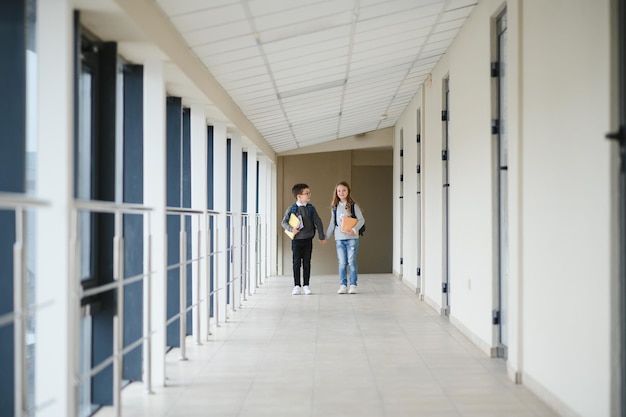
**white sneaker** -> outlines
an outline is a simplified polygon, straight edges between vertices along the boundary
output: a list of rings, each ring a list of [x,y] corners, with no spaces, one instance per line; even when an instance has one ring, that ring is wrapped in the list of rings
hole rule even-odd
[[[345,294],[349,291],[347,291],[347,286],[345,285],[341,285],[338,291],[338,294]]]
[[[300,295],[301,293],[301,288],[300,286],[296,286],[293,288],[292,295]]]
[[[351,294],[357,294],[357,286],[355,285],[350,285],[350,287],[348,293]]]
[[[303,291],[304,295],[310,295],[311,293],[311,291],[308,285],[307,286],[303,286]]]

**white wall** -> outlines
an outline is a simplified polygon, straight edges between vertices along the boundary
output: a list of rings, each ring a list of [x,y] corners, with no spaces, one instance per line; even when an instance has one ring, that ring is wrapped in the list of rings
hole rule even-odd
[[[522,119],[524,157],[523,206],[524,238],[523,242],[524,318],[524,374],[582,415],[609,415],[610,371],[609,367],[610,211],[610,143],[603,137],[609,130],[610,94],[608,1],[524,3],[523,16],[524,42]]]
[[[506,80],[509,91],[508,113],[509,157],[509,208],[510,270],[508,367],[512,378],[518,379],[564,415],[610,416],[610,301],[611,275],[615,266],[611,264],[611,145],[603,136],[611,130],[609,115],[611,114],[609,0],[587,1],[552,0],[547,2],[514,0],[507,3],[509,55]],[[405,190],[415,188],[415,156],[416,112],[419,107],[424,115],[422,130],[424,238],[424,299],[437,311],[441,306],[442,254],[442,78],[450,76],[449,168],[450,182],[450,320],[487,353],[497,345],[490,313],[496,305],[497,285],[493,164],[496,156],[490,131],[492,82],[488,69],[492,58],[492,24],[505,2],[493,0],[480,1],[449,50],[432,72],[432,82],[423,86],[396,125],[394,146],[398,150],[400,130],[404,133]],[[416,229],[414,192],[405,193],[403,226],[410,232]],[[418,285],[410,259],[404,266],[404,281],[410,288]],[[404,239],[404,253],[415,251],[415,239]],[[394,164],[398,164],[398,152],[394,152]],[[394,254],[394,271],[399,267]]]

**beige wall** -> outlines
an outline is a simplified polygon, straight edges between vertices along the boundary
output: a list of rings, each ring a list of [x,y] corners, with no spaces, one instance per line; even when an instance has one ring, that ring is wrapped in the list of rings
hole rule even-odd
[[[279,273],[291,276],[291,254],[290,241],[283,232],[280,223],[285,210],[294,200],[290,190],[293,184],[303,182],[310,186],[312,192],[311,203],[316,207],[326,229],[330,219],[330,207],[335,184],[340,181],[347,181],[351,186],[353,197],[363,210],[367,225],[367,232],[360,242],[358,264],[360,273],[391,273],[392,233],[392,220],[390,214],[392,210],[392,149],[378,149],[376,150],[363,150],[314,153],[305,155],[279,156],[277,161],[278,175],[277,195],[278,200],[277,221]],[[337,262],[334,238],[330,239],[327,245],[321,246],[317,235],[314,242],[312,261],[312,275],[337,274]]]

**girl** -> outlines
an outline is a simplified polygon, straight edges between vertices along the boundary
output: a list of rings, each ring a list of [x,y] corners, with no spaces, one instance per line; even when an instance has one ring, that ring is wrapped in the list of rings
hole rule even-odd
[[[357,294],[357,258],[359,243],[359,230],[365,224],[365,220],[360,209],[351,196],[350,188],[347,182],[341,181],[336,186],[333,195],[333,199],[331,205],[332,211],[329,225],[326,236],[330,236],[332,232],[336,241],[340,286],[337,294]],[[350,272],[350,285],[348,290],[347,271],[347,267]],[[348,219],[344,222],[351,224],[343,228],[344,218]],[[356,219],[356,223],[351,221],[352,217]]]

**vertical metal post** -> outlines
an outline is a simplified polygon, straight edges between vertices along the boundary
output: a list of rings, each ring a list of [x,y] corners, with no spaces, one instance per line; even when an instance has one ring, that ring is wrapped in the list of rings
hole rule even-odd
[[[247,250],[246,227],[248,217],[242,215],[241,231],[240,229],[241,239],[240,261],[241,277],[241,289],[243,301],[247,301],[248,276],[247,265]]]
[[[70,385],[68,391],[69,396],[68,401],[68,409],[70,413],[70,417],[78,417],[80,384],[82,383],[82,376],[80,373],[80,363],[81,357],[84,353],[79,349],[80,344],[81,312],[81,294],[82,288],[80,284],[80,269],[81,249],[79,237],[80,233],[80,212],[75,208],[71,213],[70,224],[70,232],[69,269],[68,286],[70,307],[68,311],[70,323],[68,327],[68,363],[72,368],[68,373],[71,379],[68,383]]]
[[[185,214],[180,214],[180,250],[179,269],[180,273],[179,276],[180,280],[179,284],[180,290],[180,309],[180,355],[179,360],[183,361],[187,360],[186,353],[186,291],[187,287],[186,278],[186,242],[185,219]]]
[[[193,311],[196,313],[193,316],[195,328],[195,343],[198,345],[202,345],[200,331],[201,333],[201,319],[200,321],[201,313],[200,303],[201,297],[201,285],[202,279],[201,275],[202,271],[202,242],[201,217],[197,215],[198,221],[197,244],[196,277],[196,281],[195,283],[196,287],[194,305]]]
[[[246,223],[246,275],[247,283],[248,295],[252,296],[251,287],[251,278],[250,267],[252,263],[251,258],[251,232],[250,217],[248,217],[248,221]]]
[[[23,226],[23,207],[18,207],[15,211],[15,230],[16,236],[13,248],[13,294],[14,326],[14,407],[16,416],[27,416],[26,382],[25,337],[25,324],[26,320],[24,307],[26,303],[25,296],[26,291],[24,279]]]
[[[215,246],[215,250],[213,251],[215,259],[214,264],[214,296],[213,294],[214,302],[214,311],[216,327],[220,327],[219,320],[219,298],[218,293],[219,289],[218,270],[220,256],[216,255],[219,253],[219,229],[216,224],[215,229],[215,240],[214,238]],[[215,223],[217,224],[217,220]]]
[[[152,296],[151,289],[152,267],[152,236],[150,233],[147,238],[147,246],[145,268],[143,275],[143,285],[144,283],[143,294],[144,308],[143,315],[144,319],[143,324],[144,329],[143,333],[144,337],[143,351],[144,373],[144,382],[146,389],[146,393],[151,394],[152,392],[151,351],[152,338],[151,315],[151,300]],[[150,230],[151,217],[149,212],[147,215],[147,230]]]
[[[235,275],[234,266],[234,236],[235,232],[233,222],[234,224],[233,218],[231,217],[230,238],[229,256],[230,270],[230,278],[231,306],[233,312],[237,311],[236,310],[235,295],[235,279],[234,273]]]
[[[207,312],[206,316],[207,326],[207,336],[211,334],[211,300],[212,296],[211,291],[211,263],[213,258],[212,251],[212,246],[210,243],[211,232],[210,226],[210,222],[211,216],[207,213],[205,213],[205,228],[204,232],[205,238],[205,268],[206,290],[206,294]]]
[[[115,209],[115,213],[114,254],[113,277],[117,282],[116,290],[117,292],[117,312],[113,319],[113,344],[113,355],[114,359],[113,364],[113,405],[116,417],[121,417],[122,413],[121,408],[122,373],[123,353],[124,306],[124,243],[123,234],[122,215],[119,209]]]
[[[120,341],[119,333],[120,327],[119,318],[116,314],[113,318],[113,398],[114,417],[122,417],[120,395],[121,397],[121,360],[120,353],[118,349]]]

